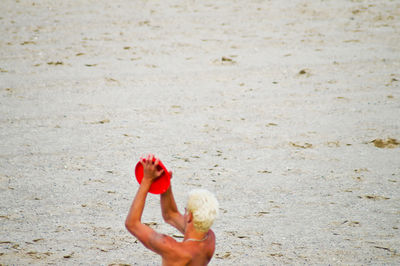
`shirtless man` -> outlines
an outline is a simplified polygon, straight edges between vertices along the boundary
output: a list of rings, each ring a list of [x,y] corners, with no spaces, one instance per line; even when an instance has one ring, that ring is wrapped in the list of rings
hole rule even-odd
[[[210,261],[213,255],[215,248],[215,235],[210,228],[214,220],[218,214],[218,203],[214,196],[206,190],[194,190],[190,192],[184,216],[178,211],[174,197],[170,186],[166,192],[160,195],[162,214],[165,221],[179,230],[184,235],[183,242],[178,242],[172,237],[158,233],[148,226],[142,223],[141,220],[146,198],[152,182],[161,176],[164,171],[156,169],[159,162],[158,158],[153,162],[154,155],[149,155],[146,159],[142,158],[140,161],[143,166],[144,175],[138,191],[134,199],[125,222],[126,229],[139,240],[143,245],[161,256],[163,265],[207,265]]]

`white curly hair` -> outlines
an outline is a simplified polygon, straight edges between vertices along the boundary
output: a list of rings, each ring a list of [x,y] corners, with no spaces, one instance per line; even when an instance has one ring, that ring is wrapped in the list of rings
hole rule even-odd
[[[217,200],[213,194],[207,190],[203,189],[196,189],[189,192],[189,195],[187,205],[187,210],[192,213],[194,226],[197,231],[203,232],[207,232],[212,225],[215,219],[218,215],[218,209],[219,205]]]

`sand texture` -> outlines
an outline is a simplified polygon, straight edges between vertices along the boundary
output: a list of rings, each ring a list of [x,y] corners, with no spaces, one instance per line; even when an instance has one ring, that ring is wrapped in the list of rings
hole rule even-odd
[[[138,186],[133,178],[136,161],[144,154],[155,153],[174,174],[173,188],[179,207],[182,211],[188,190],[201,187],[214,191],[220,203],[220,216],[213,227],[217,237],[216,253],[210,265],[272,265],[327,264],[400,265],[400,0],[277,0],[159,1],[155,0],[19,1],[1,0],[0,7],[0,264],[9,265],[119,265],[160,265],[160,258],[146,249],[125,230],[124,221]],[[162,221],[158,195],[149,195],[142,220],[159,231],[178,238],[180,234]]]

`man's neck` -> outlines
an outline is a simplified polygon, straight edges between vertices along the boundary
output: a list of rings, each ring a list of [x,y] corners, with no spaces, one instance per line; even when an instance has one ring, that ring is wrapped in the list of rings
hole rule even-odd
[[[187,230],[184,236],[184,242],[187,241],[202,241],[206,240],[208,236],[208,232],[201,232],[194,230]]]

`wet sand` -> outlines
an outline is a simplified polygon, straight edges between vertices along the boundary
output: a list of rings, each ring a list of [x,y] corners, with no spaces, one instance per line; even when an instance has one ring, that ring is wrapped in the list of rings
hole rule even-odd
[[[400,6],[399,1],[299,1],[15,1],[5,0],[0,3],[0,207],[0,265],[43,264],[160,265],[160,259],[137,242],[124,228],[124,220],[138,186],[133,178],[134,166],[140,156],[150,152],[157,154],[168,168],[174,171],[173,188],[179,206],[182,211],[188,190],[200,187],[214,191],[219,201],[221,215],[213,227],[217,237],[216,253],[210,265],[356,264],[371,265],[400,263]],[[162,222],[158,196],[149,195],[143,219],[158,231],[180,238],[178,232]]]

